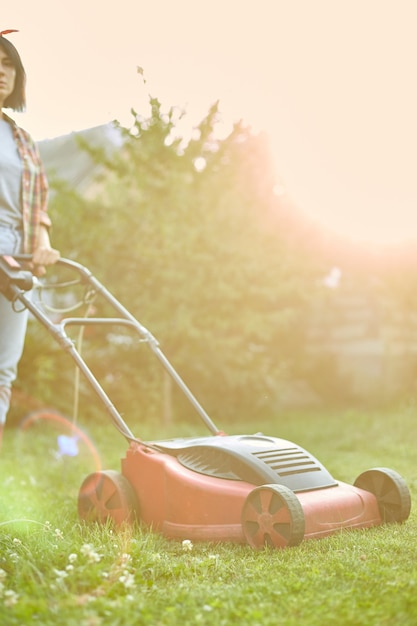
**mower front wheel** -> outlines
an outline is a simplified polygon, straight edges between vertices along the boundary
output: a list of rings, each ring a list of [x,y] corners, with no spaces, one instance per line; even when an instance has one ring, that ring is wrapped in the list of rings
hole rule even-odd
[[[91,522],[98,522],[103,524],[108,521],[112,521],[117,525],[127,522],[133,522],[138,515],[138,505],[136,495],[131,484],[124,476],[117,472],[112,470],[94,472],[85,478],[81,486],[78,499],[78,512],[80,519]]]
[[[411,498],[409,490],[405,481],[400,474],[393,470],[386,468],[375,468],[366,471],[359,475],[355,481],[354,486],[369,492],[373,494],[376,498],[383,523],[403,522],[408,518],[411,508]]]
[[[288,488],[282,485],[271,484],[258,487],[251,491],[247,497],[242,510],[242,528],[247,543],[254,548],[260,549],[266,546],[280,548],[298,545],[303,540],[305,529],[305,519],[301,505],[296,495]]]

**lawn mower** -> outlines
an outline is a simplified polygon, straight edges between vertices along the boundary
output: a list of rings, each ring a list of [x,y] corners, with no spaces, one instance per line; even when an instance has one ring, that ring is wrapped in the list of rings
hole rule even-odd
[[[103,299],[114,313],[108,317],[69,317],[54,321],[44,312],[42,304],[28,292],[36,290],[42,281],[33,276],[27,257],[4,257],[0,259],[0,291],[17,306],[26,307],[71,357],[102,404],[115,427],[128,443],[126,455],[121,461],[121,471],[109,470],[96,471],[87,476],[80,487],[78,499],[78,513],[82,520],[104,523],[110,520],[118,525],[138,521],[169,538],[196,541],[247,543],[254,548],[272,547],[281,548],[298,545],[303,539],[320,538],[344,529],[360,529],[393,522],[403,522],[408,518],[411,506],[410,493],[404,480],[396,471],[385,468],[374,468],[361,473],[352,485],[337,481],[315,457],[293,442],[260,433],[229,435],[219,430],[162,352],[156,339],[84,266],[63,258],[58,263],[71,271],[90,299]],[[91,325],[128,327],[137,339],[147,345],[190,402],[209,431],[207,436],[144,441],[134,436],[66,332],[70,326],[86,327]]]

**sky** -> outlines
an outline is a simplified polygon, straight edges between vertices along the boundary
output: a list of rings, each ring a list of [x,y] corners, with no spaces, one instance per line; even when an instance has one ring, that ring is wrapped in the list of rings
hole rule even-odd
[[[100,0],[20,0],[2,8],[0,30],[14,28],[20,31],[8,36],[20,51],[27,73],[28,111],[13,117],[39,140],[103,124],[117,118],[125,126],[131,121],[130,108],[146,113],[149,94],[156,97],[167,107],[178,106],[186,110],[185,121],[190,127],[199,123],[218,99],[223,120],[218,132],[225,132],[241,118],[256,132],[267,132],[278,182],[299,209],[336,232],[355,239],[379,243],[403,242],[417,237],[417,194],[416,171],[417,129],[417,39],[415,33],[417,2],[410,0],[165,0],[143,3],[138,0],[120,0],[108,4]],[[146,85],[137,71],[138,66],[144,69]]]

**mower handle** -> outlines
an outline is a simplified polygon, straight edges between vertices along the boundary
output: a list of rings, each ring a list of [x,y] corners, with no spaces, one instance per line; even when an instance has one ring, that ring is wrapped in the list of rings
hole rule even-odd
[[[86,278],[92,276],[92,273],[84,266],[76,262],[66,258],[61,257],[52,265],[59,265],[68,267],[77,271],[81,276]],[[19,262],[27,263],[31,263],[34,255],[28,254],[19,254],[17,255],[12,255],[12,258]],[[30,271],[30,268],[25,268],[25,270]],[[50,267],[49,265],[45,267]]]
[[[109,319],[107,323],[120,323],[134,328],[148,345],[154,354],[197,412],[200,418],[213,435],[222,434],[171,364],[160,348],[157,340],[94,276],[90,270],[77,262],[64,258],[59,258],[55,264],[68,267],[76,271],[82,277],[82,282],[92,287],[95,292],[107,301],[119,315],[120,319]],[[96,393],[108,408],[112,418],[119,430],[123,430],[128,439],[133,438],[133,436],[116,410],[111,404],[101,387],[95,379],[65,333],[65,324],[81,325],[95,322],[93,317],[87,322],[87,318],[72,318],[63,320],[58,324],[53,324],[26,295],[24,291],[30,290],[34,285],[35,278],[32,274],[32,281],[28,288],[20,286],[9,279],[7,286],[7,294],[2,288],[1,256],[0,259],[0,290],[12,300],[19,299],[39,321],[48,329],[55,339],[64,349],[68,351],[91,385]],[[19,267],[19,261],[31,263],[32,255],[16,255],[12,257]],[[106,323],[105,320],[96,318],[96,323]],[[22,270],[26,278],[30,271]]]

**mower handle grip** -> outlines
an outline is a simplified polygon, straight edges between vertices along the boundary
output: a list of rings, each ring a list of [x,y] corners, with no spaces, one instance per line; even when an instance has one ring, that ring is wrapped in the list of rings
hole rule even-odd
[[[89,277],[93,274],[84,266],[72,260],[62,257],[61,257],[52,265],[59,265],[71,268],[77,271],[80,275],[84,277]],[[33,255],[29,254],[18,254],[14,255],[9,255],[18,262],[22,262],[29,263],[33,260]],[[29,270],[31,272],[30,268],[24,268]]]

